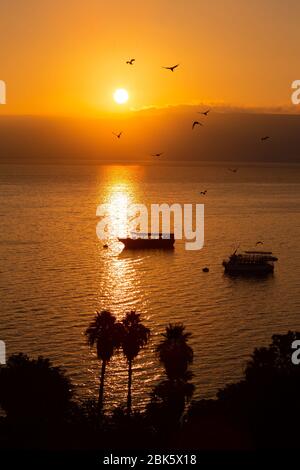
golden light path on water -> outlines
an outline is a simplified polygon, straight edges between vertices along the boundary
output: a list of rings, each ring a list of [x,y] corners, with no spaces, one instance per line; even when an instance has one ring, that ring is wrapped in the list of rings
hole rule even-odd
[[[101,191],[101,200],[109,206],[106,212],[110,223],[109,230],[106,242],[109,244],[109,248],[102,254],[105,258],[103,269],[101,285],[99,289],[101,309],[109,309],[120,321],[129,310],[136,310],[142,314],[142,320],[147,323],[148,317],[147,313],[148,307],[143,288],[142,278],[140,270],[142,261],[141,256],[131,256],[122,251],[124,246],[118,242],[117,237],[126,237],[130,232],[130,205],[139,202],[140,193],[138,186],[131,180],[132,172],[129,168],[115,167],[109,174],[105,185]],[[127,378],[127,367],[125,359],[121,353],[117,353],[113,358],[110,364],[110,372],[107,379],[110,383],[106,390],[107,401],[114,401],[116,396],[123,396],[125,404],[124,384]],[[145,367],[145,359],[149,367],[156,358],[151,358],[151,350],[141,352],[134,365],[134,380],[139,383],[141,374]],[[98,361],[96,361],[96,375],[93,369],[95,380],[98,387]],[[143,377],[143,390],[147,385],[148,379]]]

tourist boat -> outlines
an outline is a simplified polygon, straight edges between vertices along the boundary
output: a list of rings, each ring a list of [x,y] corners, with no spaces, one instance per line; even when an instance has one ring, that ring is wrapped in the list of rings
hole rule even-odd
[[[130,237],[123,238],[119,237],[118,240],[124,244],[126,249],[173,249],[175,241],[174,234],[172,233],[163,234],[163,233],[156,234],[146,233],[147,234],[139,233],[132,233]]]
[[[272,252],[264,251],[245,251],[238,254],[236,250],[228,259],[223,261],[223,265],[225,269],[225,273],[232,275],[239,275],[262,276],[267,275],[273,273],[274,269],[274,264],[278,259],[277,257],[273,256]]]

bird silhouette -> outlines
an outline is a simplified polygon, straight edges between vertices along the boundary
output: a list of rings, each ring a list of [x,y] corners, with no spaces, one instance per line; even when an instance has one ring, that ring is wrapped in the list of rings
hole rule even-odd
[[[161,67],[163,68],[171,71],[174,72],[174,70],[181,64],[176,64],[176,65],[168,67]]]
[[[113,132],[113,135],[117,137],[119,140],[121,137],[123,132],[122,131],[118,133],[118,134]]]
[[[133,65],[134,65],[135,59],[134,58],[127,61],[126,60],[126,64]]]
[[[206,195],[207,191],[208,190],[203,190],[205,191],[201,191],[200,194],[201,195]]]
[[[161,157],[159,156],[163,155],[164,152],[160,152],[162,153],[151,154],[152,157]]]
[[[228,171],[235,173],[238,171],[238,168],[233,168],[235,169],[229,168],[228,167]]]
[[[271,138],[268,136],[263,136],[265,137],[261,137],[261,140],[262,142],[267,140]]]
[[[210,109],[204,112],[197,112],[200,114],[205,115],[203,116],[208,116],[208,114],[210,111]]]
[[[203,126],[203,124],[198,121],[194,121],[192,125],[192,131],[196,125]]]

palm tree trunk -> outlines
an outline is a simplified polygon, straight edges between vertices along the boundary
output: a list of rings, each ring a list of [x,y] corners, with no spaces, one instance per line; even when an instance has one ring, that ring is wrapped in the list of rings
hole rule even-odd
[[[131,394],[132,376],[132,362],[130,359],[128,362],[129,367],[128,368],[128,388],[127,405],[127,411],[130,416],[131,412]]]
[[[101,373],[100,380],[99,394],[98,401],[98,411],[99,415],[101,415],[103,406],[103,400],[104,388],[104,384],[106,365],[106,361],[102,361]]]

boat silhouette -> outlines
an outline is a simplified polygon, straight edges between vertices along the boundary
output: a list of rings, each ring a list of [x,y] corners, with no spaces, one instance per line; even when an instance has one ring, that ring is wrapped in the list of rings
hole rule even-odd
[[[175,241],[174,233],[143,233],[135,232],[137,233],[132,233],[130,237],[123,238],[118,236],[118,240],[124,244],[126,249],[163,249],[167,250],[169,249],[173,249]]]
[[[274,263],[279,259],[274,256],[272,252],[266,251],[245,251],[238,254],[236,249],[235,251],[228,259],[223,261],[223,265],[225,269],[225,273],[231,275],[237,276],[241,275],[250,276],[264,276],[273,273],[274,269]]]

